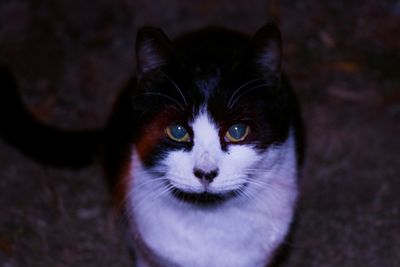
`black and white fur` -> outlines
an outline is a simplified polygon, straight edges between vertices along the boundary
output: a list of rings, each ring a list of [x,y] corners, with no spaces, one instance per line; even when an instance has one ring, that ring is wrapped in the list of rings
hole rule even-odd
[[[187,35],[172,42],[159,29],[145,28],[138,33],[137,46],[138,77],[133,86],[126,88],[133,94],[127,94],[121,101],[127,103],[124,110],[131,116],[129,122],[119,123],[119,119],[111,120],[110,127],[118,129],[113,136],[126,141],[123,150],[113,154],[124,158],[124,164],[117,164],[124,189],[122,200],[127,215],[137,254],[137,266],[246,267],[267,266],[287,234],[292,221],[298,193],[297,181],[301,155],[301,123],[297,103],[281,70],[281,47],[279,30],[269,23],[255,34],[253,38],[226,30],[211,28]],[[233,144],[226,142],[223,137],[229,126],[237,122],[246,122],[252,129],[245,141]],[[174,123],[183,124],[190,131],[191,141],[183,144],[171,141],[164,132],[165,127]],[[194,173],[197,168],[205,172],[216,170],[216,177],[206,186]],[[125,135],[117,134],[125,130]]]

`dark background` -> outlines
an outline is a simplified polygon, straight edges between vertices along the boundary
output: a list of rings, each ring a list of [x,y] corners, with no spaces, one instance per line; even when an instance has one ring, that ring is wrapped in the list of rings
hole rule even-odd
[[[283,33],[285,57],[284,65],[300,99],[306,123],[308,146],[306,163],[301,184],[302,193],[299,205],[298,227],[295,229],[290,254],[284,266],[324,267],[333,266],[393,267],[400,266],[400,50],[400,1],[326,1],[308,0],[304,1],[210,0],[197,1],[93,0],[89,1],[67,0],[0,0],[0,61],[5,62],[17,76],[22,97],[32,113],[43,122],[67,129],[85,129],[102,127],[110,112],[111,106],[122,86],[135,71],[134,46],[136,31],[141,25],[161,26],[171,38],[192,29],[212,24],[236,29],[251,34],[271,18],[277,21]],[[110,208],[110,198],[103,180],[100,165],[96,163],[81,170],[57,169],[34,162],[0,139],[0,266],[130,266],[130,260],[123,237],[115,226]]]

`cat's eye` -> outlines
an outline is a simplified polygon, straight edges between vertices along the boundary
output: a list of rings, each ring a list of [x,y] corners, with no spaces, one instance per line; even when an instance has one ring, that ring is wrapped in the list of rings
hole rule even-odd
[[[243,123],[239,123],[231,126],[226,133],[224,138],[226,142],[236,143],[237,142],[243,141],[248,135],[250,131],[250,127],[247,125]]]
[[[165,131],[168,137],[172,140],[178,142],[190,142],[190,137],[188,131],[182,125],[176,124],[175,125],[171,125],[166,128]]]

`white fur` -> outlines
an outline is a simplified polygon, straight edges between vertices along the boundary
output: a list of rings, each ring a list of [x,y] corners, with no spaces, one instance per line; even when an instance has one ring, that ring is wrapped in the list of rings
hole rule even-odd
[[[144,169],[136,151],[133,151],[130,190],[128,201],[131,222],[141,239],[155,254],[181,267],[205,267],[209,266],[228,267],[262,267],[268,262],[277,246],[281,243],[287,232],[292,218],[297,193],[296,172],[296,158],[292,133],[282,146],[271,147],[261,155],[250,145],[231,145],[227,152],[222,151],[219,141],[218,129],[206,113],[201,113],[191,125],[194,133],[194,145],[191,151],[177,151],[169,153],[158,168],[166,173],[165,177],[157,177],[155,172]],[[165,180],[174,186],[188,192],[203,192],[205,189],[200,182],[192,173],[195,166],[203,168],[219,168],[219,174],[207,190],[220,193],[242,188],[244,194],[211,208],[200,208],[174,198],[166,185]],[[247,182],[247,187],[242,186]]]

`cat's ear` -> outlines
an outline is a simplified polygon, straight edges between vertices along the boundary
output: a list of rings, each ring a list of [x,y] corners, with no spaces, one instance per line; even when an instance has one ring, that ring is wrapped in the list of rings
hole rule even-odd
[[[256,50],[256,60],[257,64],[261,67],[263,71],[273,74],[279,74],[281,69],[282,46],[281,43],[281,34],[277,26],[273,23],[268,23],[256,32],[253,38],[253,42],[255,46]]]
[[[166,64],[166,59],[171,49],[171,42],[162,30],[157,28],[151,27],[142,27],[138,32],[136,42],[136,48],[137,70],[139,77]]]

